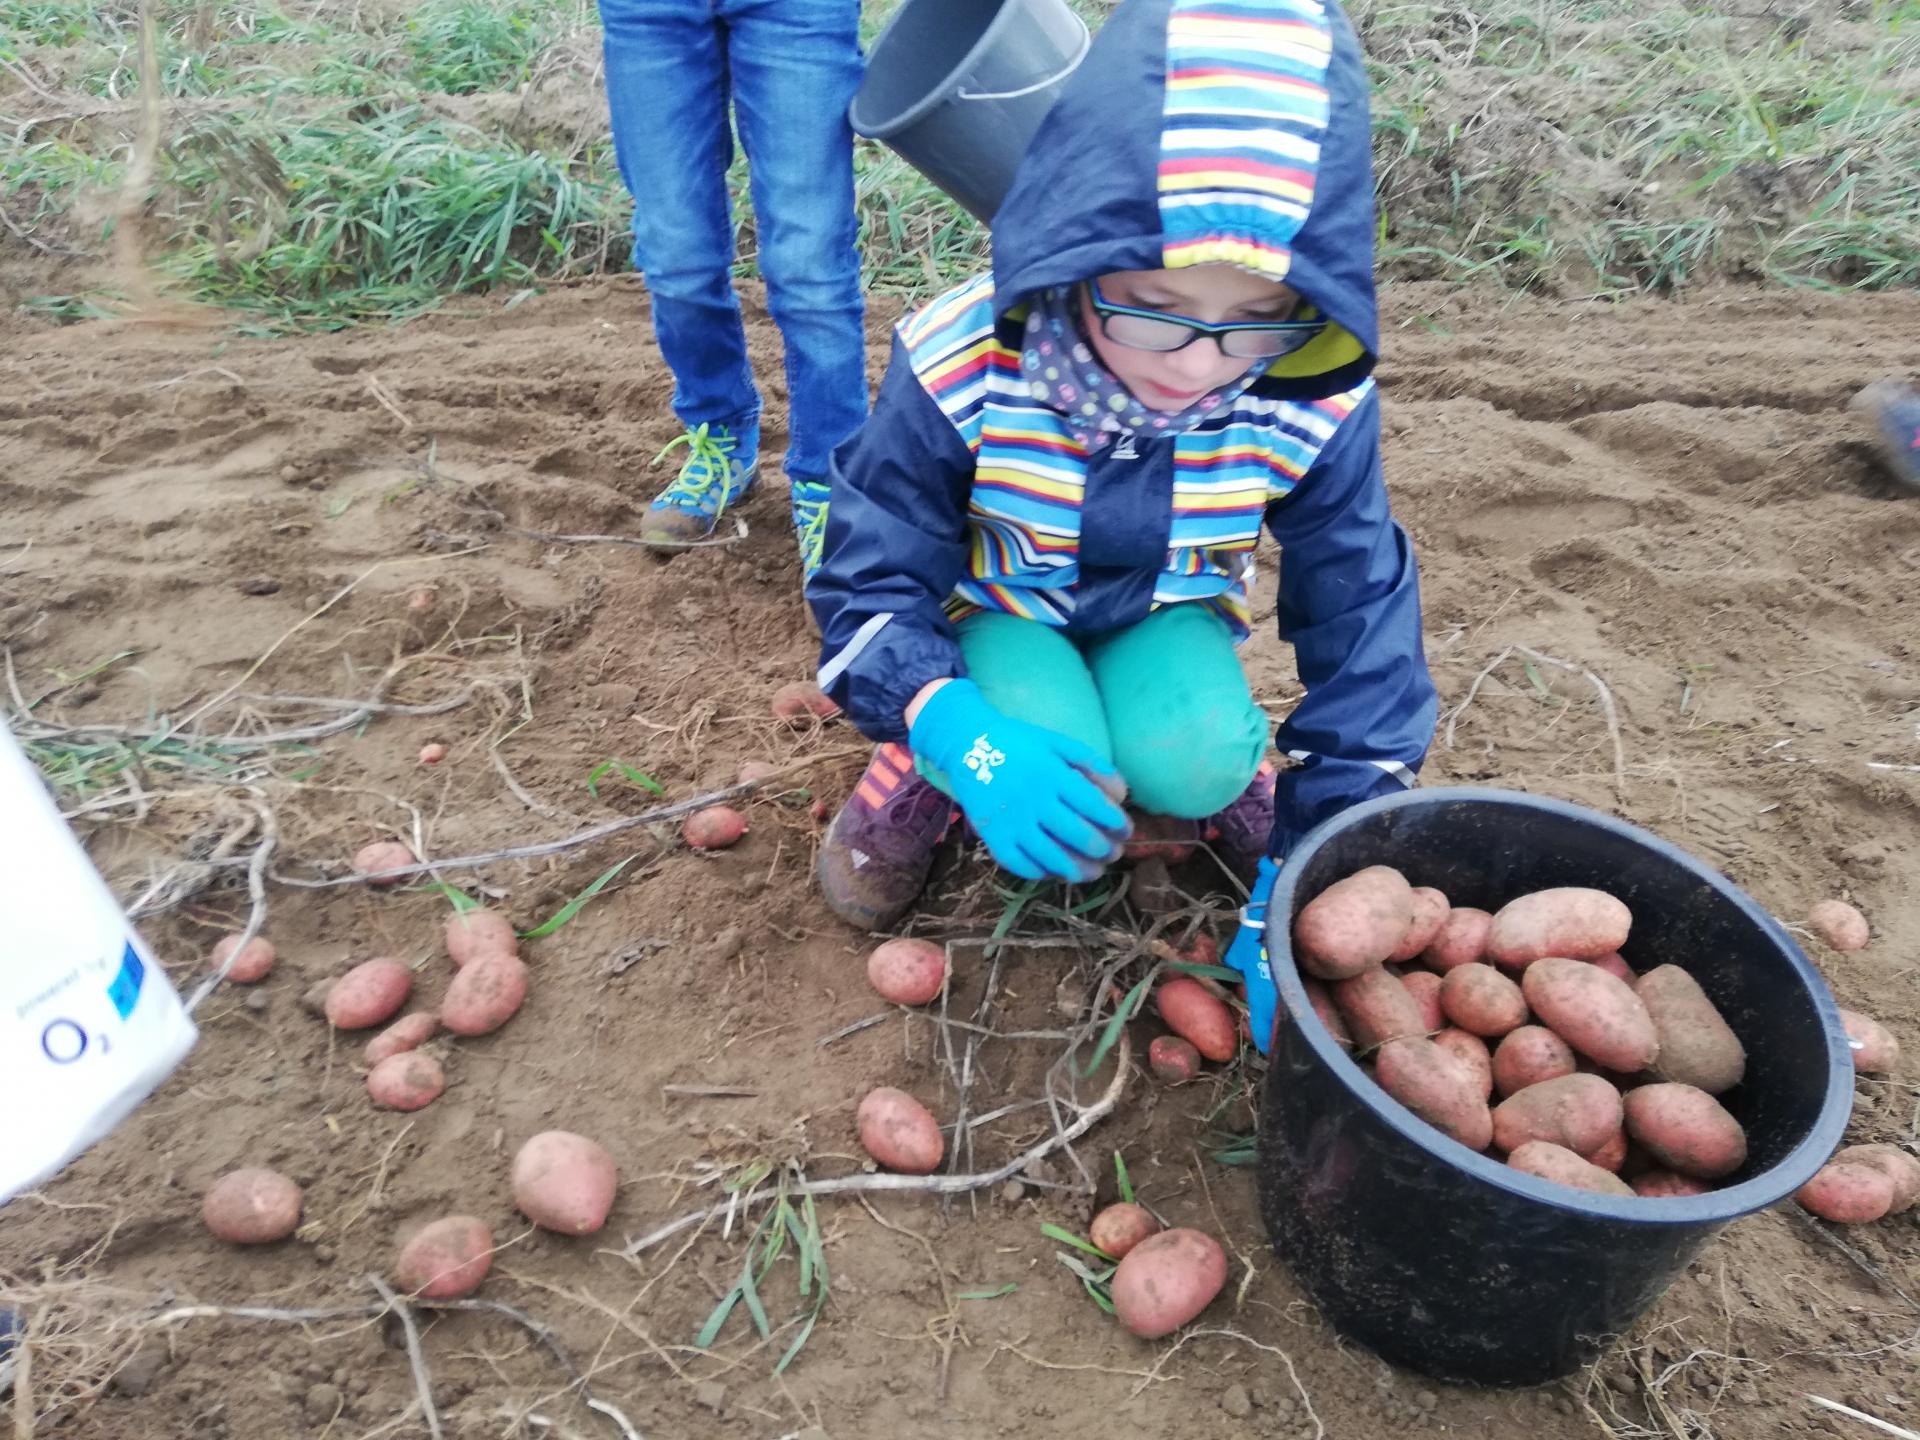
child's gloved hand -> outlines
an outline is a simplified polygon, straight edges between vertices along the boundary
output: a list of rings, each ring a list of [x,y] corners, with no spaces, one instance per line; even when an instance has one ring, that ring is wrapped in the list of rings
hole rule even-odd
[[[1024,879],[1091,880],[1117,855],[1130,826],[1124,812],[1089,775],[1115,775],[1110,763],[1083,744],[1048,729],[1009,717],[988,704],[973,681],[955,678],[929,695],[909,729],[909,747],[948,778],[955,798],[1000,865]]]
[[[1225,964],[1242,973],[1249,1012],[1249,1026],[1256,1049],[1263,1055],[1269,1052],[1277,1009],[1277,990],[1272,977],[1266,942],[1266,917],[1280,862],[1270,856],[1259,861],[1257,876],[1241,916],[1241,924],[1225,955]]]

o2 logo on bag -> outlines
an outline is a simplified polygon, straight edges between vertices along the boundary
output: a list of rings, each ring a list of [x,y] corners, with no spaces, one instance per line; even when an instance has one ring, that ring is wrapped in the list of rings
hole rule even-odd
[[[94,1036],[77,1020],[63,1016],[49,1021],[43,1026],[40,1037],[41,1050],[48,1061],[58,1066],[72,1065],[92,1050],[101,1055],[111,1053],[111,1041],[105,1033]],[[145,980],[145,966],[131,944],[125,944],[119,965],[106,991],[107,997],[122,1021],[129,1019],[136,1005]]]

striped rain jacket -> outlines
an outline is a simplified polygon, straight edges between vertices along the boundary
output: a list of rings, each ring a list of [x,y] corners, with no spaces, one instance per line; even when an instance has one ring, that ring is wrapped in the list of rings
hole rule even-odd
[[[904,740],[904,707],[928,680],[965,674],[952,623],[985,608],[1090,635],[1131,625],[1162,604],[1206,604],[1244,636],[1250,619],[1254,548],[1264,523],[1281,545],[1277,616],[1307,695],[1279,728],[1278,746],[1298,763],[1280,776],[1273,854],[1342,807],[1412,782],[1433,734],[1436,701],[1422,651],[1416,568],[1406,536],[1390,515],[1379,460],[1379,402],[1370,377],[1378,338],[1372,272],[1373,212],[1365,79],[1357,44],[1342,14],[1314,0],[1124,0],[1042,126],[993,225],[994,272],[946,293],[903,321],[871,420],[834,455],[825,560],[807,593],[823,635],[820,683],[871,739]],[[1174,437],[1128,434],[1090,456],[1059,413],[1033,398],[1018,372],[1027,303],[1036,292],[1105,273],[1226,262],[1287,282],[1331,322],[1318,340],[1271,366],[1229,409]]]

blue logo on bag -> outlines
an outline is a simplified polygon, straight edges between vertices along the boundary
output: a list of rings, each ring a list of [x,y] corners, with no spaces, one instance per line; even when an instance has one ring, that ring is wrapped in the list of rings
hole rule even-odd
[[[145,967],[130,941],[125,947],[120,968],[108,989],[108,997],[123,1020],[129,1018],[137,1002],[143,984]]]

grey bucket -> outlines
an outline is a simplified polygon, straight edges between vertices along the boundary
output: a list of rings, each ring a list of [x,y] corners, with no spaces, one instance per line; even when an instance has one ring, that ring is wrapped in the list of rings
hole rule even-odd
[[[864,82],[850,106],[849,121],[858,134],[884,142],[982,222],[989,221],[1009,188],[1015,169],[1063,85],[1087,53],[1091,38],[1085,23],[1060,0],[906,0],[871,49]]]

